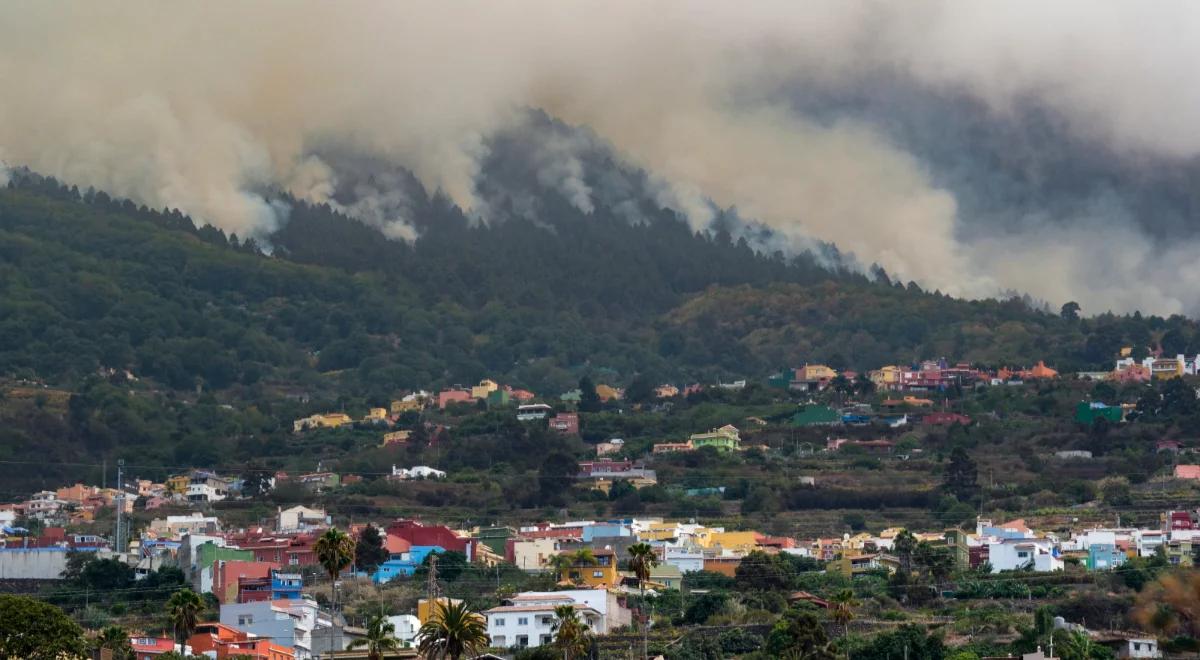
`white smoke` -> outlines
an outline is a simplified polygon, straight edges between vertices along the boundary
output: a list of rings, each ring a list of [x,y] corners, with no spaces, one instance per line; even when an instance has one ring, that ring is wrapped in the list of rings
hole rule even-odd
[[[954,196],[933,186],[920,163],[864,124],[815,122],[796,115],[779,101],[808,82],[848,86],[868,75],[899,75],[982,98],[998,114],[1030,99],[1061,114],[1078,135],[1126,152],[1190,159],[1200,153],[1199,6],[1192,3],[1011,2],[1000,5],[934,0],[890,4],[869,2],[584,2],[496,3],[266,1],[253,3],[12,3],[0,6],[0,146],[9,162],[159,207],[170,205],[242,236],[263,236],[283,220],[264,192],[282,187],[302,199],[334,203],[337,173],[311,154],[313,143],[331,143],[403,163],[429,188],[442,190],[469,210],[476,206],[474,183],[487,138],[526,107],[540,107],[570,123],[589,126],[633,161],[661,177],[661,197],[701,224],[717,204],[762,220],[797,242],[825,239],[904,280],[971,297],[1015,287],[1049,300],[1077,299],[1090,311],[1133,309],[1164,312],[1196,309],[1199,302],[1171,289],[1196,289],[1186,244],[1164,258],[1146,238],[1118,223],[1110,234],[1125,244],[1079,239],[1067,229],[1039,229],[1004,240],[962,241]],[[538,174],[586,213],[596,196],[567,148],[547,154]],[[346,211],[383,228],[390,236],[411,237],[405,202],[378,186]]]

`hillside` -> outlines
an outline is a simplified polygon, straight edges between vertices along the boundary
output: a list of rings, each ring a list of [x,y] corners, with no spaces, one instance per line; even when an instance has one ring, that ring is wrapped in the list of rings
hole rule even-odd
[[[293,203],[292,222],[273,238],[273,254],[207,226],[199,228],[178,212],[155,212],[91,192],[83,194],[47,179],[25,174],[0,194],[0,376],[78,392],[66,408],[10,406],[0,460],[93,461],[135,449],[148,465],[212,464],[228,450],[244,459],[288,453],[278,439],[289,419],[321,408],[384,404],[402,390],[475,382],[486,376],[550,396],[575,386],[581,375],[625,386],[639,373],[652,380],[683,383],[740,377],[760,380],[780,366],[818,360],[857,369],[939,355],[992,365],[1047,362],[1064,370],[1107,367],[1118,346],[1162,344],[1168,352],[1195,350],[1196,325],[1182,318],[1116,317],[1069,319],[1032,310],[1020,301],[964,301],[839,270],[829,272],[814,255],[763,255],[723,231],[695,232],[666,210],[633,224],[598,207],[589,215],[563,207],[539,224],[517,218],[489,225],[474,224],[437,194],[428,198],[416,243],[386,240],[378,230],[324,208]],[[52,482],[65,468],[37,476]]]

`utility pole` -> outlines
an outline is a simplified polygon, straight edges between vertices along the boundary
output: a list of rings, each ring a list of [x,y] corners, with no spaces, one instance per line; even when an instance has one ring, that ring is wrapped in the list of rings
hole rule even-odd
[[[118,459],[117,476],[117,493],[115,497],[116,511],[116,527],[114,537],[115,552],[124,553],[124,545],[122,535],[122,524],[124,497],[123,484],[123,473],[124,459]]]

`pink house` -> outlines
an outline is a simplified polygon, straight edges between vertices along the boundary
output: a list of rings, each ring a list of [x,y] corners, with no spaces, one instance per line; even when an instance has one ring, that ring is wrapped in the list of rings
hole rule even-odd
[[[1181,479],[1200,480],[1200,465],[1176,465],[1174,471],[1174,478]]]
[[[1118,369],[1111,373],[1109,377],[1112,381],[1125,384],[1130,383],[1142,383],[1151,381],[1151,371],[1148,367],[1137,364],[1134,364]]]
[[[444,409],[448,404],[455,403],[470,402],[473,400],[470,391],[457,389],[452,389],[439,392],[438,397],[438,404],[439,408]]]

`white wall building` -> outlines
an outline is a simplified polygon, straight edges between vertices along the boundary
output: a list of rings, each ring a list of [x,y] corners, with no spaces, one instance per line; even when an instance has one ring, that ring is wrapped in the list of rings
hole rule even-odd
[[[664,558],[663,563],[676,567],[682,573],[702,571],[704,566],[704,556],[701,549],[683,546],[667,546],[664,550]]]
[[[301,599],[222,604],[220,611],[220,622],[261,637],[269,637],[277,644],[293,647],[296,653],[296,660],[310,660],[316,657],[313,647],[314,635],[320,636],[322,630],[328,633],[328,619],[323,620],[325,625],[321,625],[318,618],[318,604],[308,597]]]
[[[388,621],[394,626],[394,636],[405,645],[412,647],[417,646],[418,642],[417,638],[421,624],[420,619],[410,614],[387,616]]]
[[[221,531],[220,518],[213,516],[205,516],[199,512],[195,512],[189,515],[173,515],[152,520],[147,529],[147,535],[156,538],[179,539],[185,534],[199,535],[204,534],[211,534]]]
[[[287,509],[277,509],[277,531],[281,533],[304,531],[309,531],[316,528],[328,525],[330,521],[324,509],[313,509],[298,505]]]
[[[1161,548],[1165,542],[1167,537],[1167,533],[1160,530],[1142,530],[1140,529],[1133,533],[1133,539],[1140,557],[1149,557],[1154,556],[1160,546]]]
[[[541,571],[547,568],[550,557],[557,555],[560,551],[559,539],[551,538],[534,538],[532,539],[516,539],[513,543],[513,562],[519,568],[526,571]]]
[[[1020,570],[1028,567],[1037,572],[1046,572],[1063,570],[1064,566],[1062,559],[1054,555],[1054,548],[1052,542],[1041,539],[1007,539],[989,542],[989,560],[994,574],[1006,570]]]
[[[403,480],[416,479],[442,479],[448,476],[446,472],[427,466],[415,466],[411,468],[398,468],[393,465],[391,478]]]
[[[593,634],[602,635],[620,624],[610,621],[606,612],[617,615],[615,597],[604,590],[592,590],[572,590],[557,592],[530,592],[519,594],[506,601],[505,605],[484,611],[489,632],[494,646],[504,648],[526,648],[551,644],[554,638],[555,608],[562,605],[573,605],[579,618]]]

